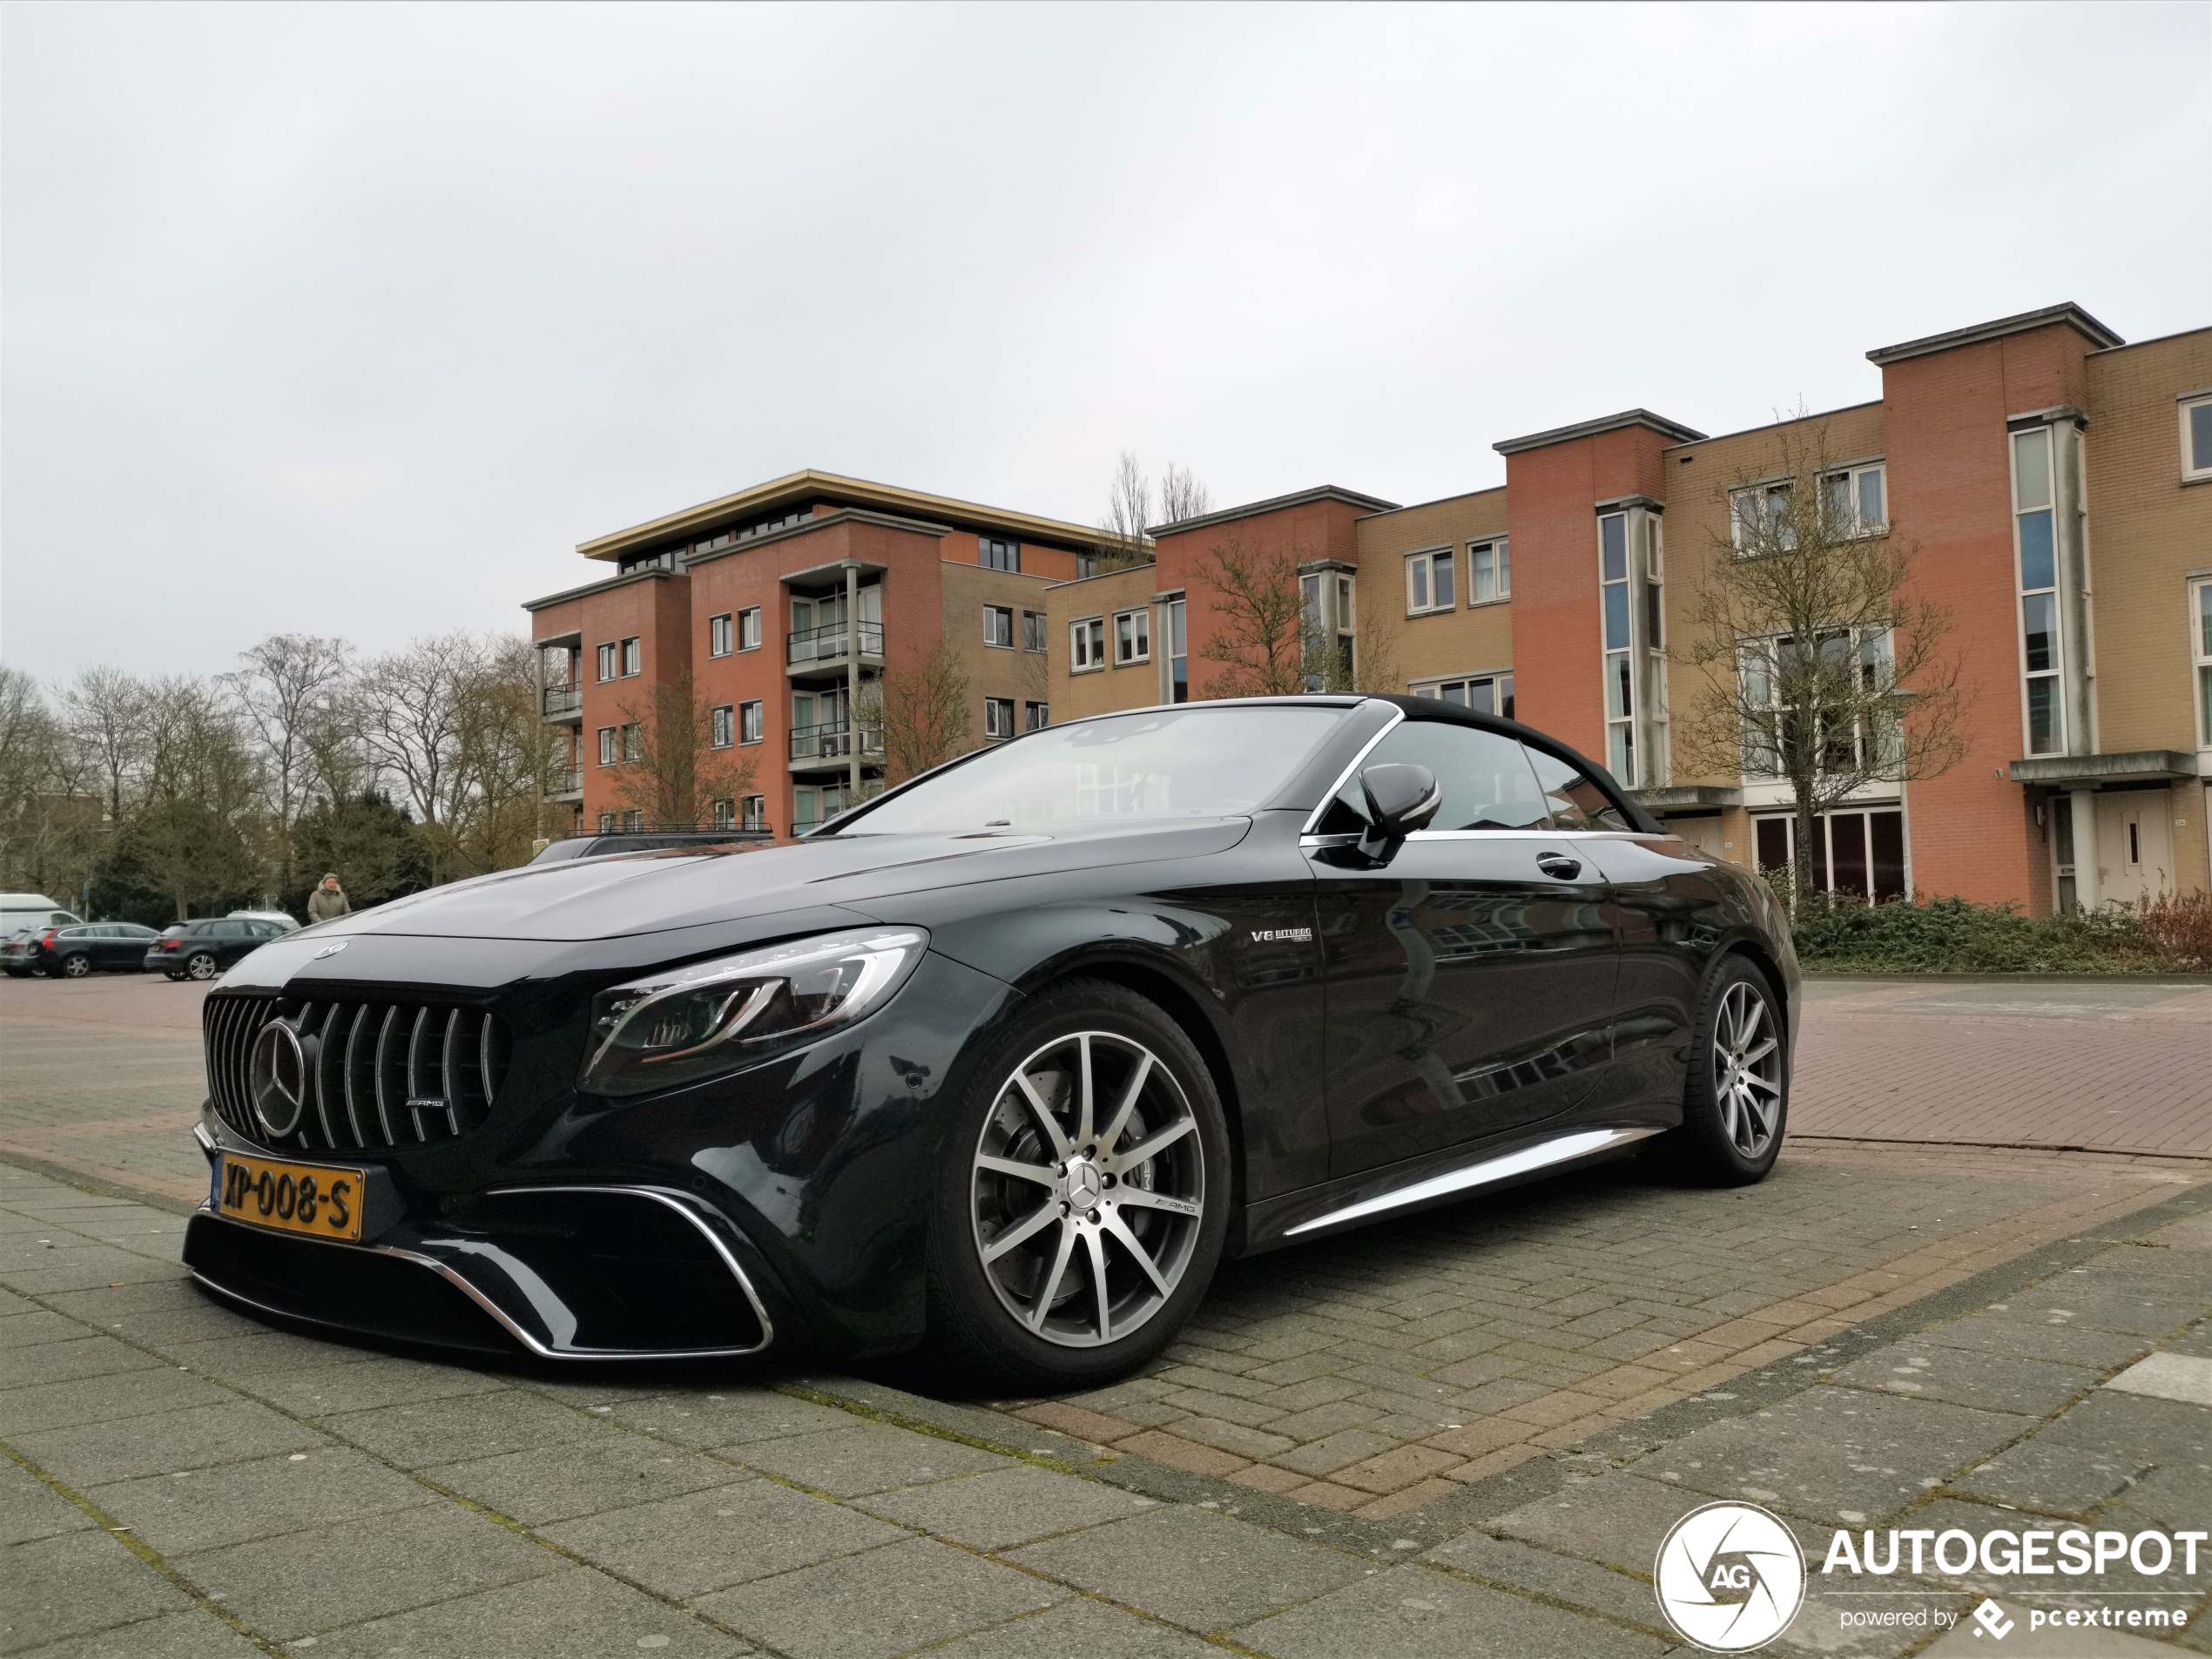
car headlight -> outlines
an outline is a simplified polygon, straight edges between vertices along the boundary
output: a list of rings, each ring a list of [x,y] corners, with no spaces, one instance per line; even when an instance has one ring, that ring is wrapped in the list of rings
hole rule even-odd
[[[595,997],[589,1043],[577,1086],[586,1093],[620,1096],[667,1089],[752,1065],[861,1019],[887,1001],[912,973],[927,947],[927,934],[917,929],[876,928],[814,937],[673,969],[608,988]]]

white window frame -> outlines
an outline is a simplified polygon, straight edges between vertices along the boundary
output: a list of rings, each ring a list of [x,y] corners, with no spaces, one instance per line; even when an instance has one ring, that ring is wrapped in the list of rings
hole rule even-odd
[[[757,745],[765,741],[765,705],[761,699],[741,701],[738,706],[738,738],[740,745]]]
[[[2188,606],[2187,618],[2190,637],[2190,657],[2197,713],[2199,748],[2212,749],[2212,575],[2190,579],[2188,585]]]
[[[621,639],[622,678],[636,677],[642,673],[642,637],[632,636]]]
[[[1043,701],[1029,700],[1025,702],[1023,711],[1025,730],[1032,732],[1045,729],[1049,725],[1049,704]]]
[[[596,647],[596,662],[598,681],[604,684],[619,677],[619,648],[617,642],[603,642]]]
[[[2198,467],[2193,465],[2193,437],[2191,416],[2192,411],[2212,405],[2212,392],[2183,397],[2177,401],[2181,469],[2181,476],[2185,482],[2212,480],[2212,464]]]
[[[642,762],[643,756],[642,723],[635,721],[624,722],[619,729],[621,733],[621,753],[624,764]]]
[[[1785,517],[1793,511],[1794,477],[1767,480],[1729,492],[1731,547],[1739,558],[1744,555],[1743,529],[1748,510],[1756,501],[1761,512],[1770,516],[1779,510]],[[1787,547],[1794,547],[1794,526],[1792,523]]]
[[[1473,539],[1467,543],[1467,604],[1468,608],[1508,602],[1511,597],[1509,538],[1503,536]],[[1487,597],[1479,594],[1477,579],[1478,553],[1489,552],[1494,591]]]
[[[1788,636],[1767,635],[1739,637],[1737,653],[1743,705],[1777,716],[1784,710],[1778,696],[1776,653]],[[1859,664],[1862,677],[1878,664],[1885,664],[1893,674],[1893,630],[1887,625],[1871,625],[1850,629],[1837,628],[1820,637],[1824,639],[1849,635],[1851,658]],[[1745,783],[1771,783],[1782,778],[1777,752],[1770,768],[1748,730],[1739,745],[1739,770]],[[1854,755],[1866,760],[1865,745],[1882,742],[1879,732],[1871,737],[1863,728],[1853,732]],[[1754,705],[1751,695],[1754,664],[1763,664],[1767,694]],[[1875,753],[1870,764],[1878,765],[1897,759],[1892,745],[1888,754]]]
[[[1851,527],[1853,539],[1865,539],[1886,535],[1889,529],[1886,464],[1883,459],[1838,468],[1822,475],[1821,486],[1824,493],[1839,480],[1844,483],[1846,502],[1851,516]],[[1871,476],[1878,479],[1882,510],[1878,519],[1869,522],[1861,516],[1865,479]],[[1828,508],[1828,497],[1824,492],[1823,508]]]
[[[1072,620],[1069,624],[1071,674],[1104,671],[1106,664],[1105,617],[1102,614]]]
[[[1150,662],[1149,607],[1140,607],[1114,613],[1114,663],[1116,667],[1138,665]]]
[[[735,711],[732,705],[718,705],[711,710],[711,746],[717,749],[733,747],[735,736]]]
[[[1507,718],[1516,718],[1502,705],[1512,694],[1513,671],[1509,667],[1474,673],[1449,675],[1408,684],[1409,694],[1433,698]],[[1474,692],[1478,686],[1487,688],[1491,706],[1487,710],[1476,709]],[[1500,686],[1508,688],[1501,696]]]
[[[756,793],[741,797],[741,826],[749,829],[764,829],[767,827],[765,794]]]
[[[1022,612],[1023,648],[1026,651],[1044,655],[1048,651],[1047,617],[1045,613],[1026,610]]]
[[[988,604],[982,607],[984,618],[983,644],[987,648],[1013,650],[1013,610],[1011,607]]]
[[[598,756],[597,764],[604,768],[617,764],[618,755],[617,727],[610,726],[597,728]]]
[[[729,613],[722,613],[709,617],[709,657],[713,658],[727,657],[732,653],[732,616]]]
[[[1405,555],[1407,617],[1447,613],[1458,608],[1456,549],[1448,546],[1420,550]],[[1442,583],[1436,579],[1439,567],[1447,574]]]
[[[2060,461],[2054,428],[2042,425],[2008,434],[2007,448],[2014,536],[2016,634],[2020,681],[2021,754],[2029,757],[2063,755],[2071,752],[2067,698],[2069,641],[2066,637],[2061,596],[2064,583],[2058,540],[2058,468]],[[2049,588],[2027,589],[2023,523],[2039,513],[2051,523],[2052,581]],[[2044,454],[2045,499],[2040,506],[2021,506],[2019,460],[2023,439],[2040,437]],[[2030,670],[2027,653],[2029,601],[2047,596],[2050,611],[2051,659],[2048,668]],[[2049,684],[2054,742],[2047,747],[2035,746],[2030,685],[2040,679]]]
[[[1017,735],[1015,729],[1016,711],[1015,698],[987,696],[985,701],[984,734],[988,740],[1004,740]]]
[[[737,613],[736,648],[739,652],[760,649],[762,643],[761,607],[741,608]]]
[[[736,803],[734,799],[716,799],[711,803],[712,824],[715,829],[731,829],[736,826]]]

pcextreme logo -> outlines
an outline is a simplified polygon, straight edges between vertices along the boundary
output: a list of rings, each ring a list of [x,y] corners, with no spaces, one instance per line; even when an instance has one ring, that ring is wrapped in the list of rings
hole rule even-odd
[[[1744,1653],[1770,1642],[1787,1628],[1804,1602],[1806,1577],[1805,1561],[1793,1534],[1777,1516],[1755,1505],[1718,1501],[1693,1510],[1676,1524],[1661,1544],[1655,1568],[1655,1585],[1661,1608],[1676,1632],[1695,1647],[1717,1653]]]

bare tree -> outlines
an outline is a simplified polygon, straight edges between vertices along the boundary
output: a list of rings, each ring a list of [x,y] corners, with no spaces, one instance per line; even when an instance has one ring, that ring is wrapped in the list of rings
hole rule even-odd
[[[349,671],[352,648],[343,640],[306,634],[273,634],[241,654],[244,666],[219,680],[261,752],[263,790],[277,847],[277,882],[282,891],[293,887],[291,834],[293,825],[314,791],[320,770],[314,733],[327,720]]]
[[[466,691],[476,666],[477,642],[465,632],[415,640],[403,650],[370,661],[356,677],[346,705],[347,718],[369,767],[395,784],[415,822],[430,839],[434,882],[450,879],[451,846],[446,828],[459,772]]]
[[[856,729],[881,732],[887,783],[899,783],[967,752],[973,730],[969,679],[950,643],[941,640],[913,668],[887,668],[883,674],[863,684],[856,711]]]
[[[615,778],[617,796],[654,827],[703,828],[715,800],[737,799],[752,792],[757,774],[751,757],[738,761],[731,752],[715,747],[711,705],[698,694],[688,673],[676,680],[654,685],[644,703],[622,705],[624,755]]]
[[[446,815],[457,873],[480,873],[526,862],[537,835],[558,740],[542,721],[533,645],[518,637],[498,637],[481,641],[474,664],[459,687],[462,711],[455,779]]]
[[[102,664],[82,671],[63,696],[63,716],[70,736],[86,756],[99,777],[111,822],[118,823],[124,819],[125,791],[133,786],[146,757],[145,687],[135,677]]]
[[[1095,549],[1092,569],[1096,573],[1129,568],[1152,562],[1153,553],[1147,530],[1153,506],[1152,488],[1133,450],[1122,452],[1109,489],[1108,504],[1098,523],[1101,536]]]
[[[1190,469],[1180,468],[1170,461],[1161,478],[1158,491],[1158,523],[1171,524],[1206,515],[1213,509],[1211,492]]]
[[[0,887],[50,894],[74,894],[91,873],[99,853],[102,802],[84,753],[50,705],[35,679],[21,671],[0,664]]]
[[[1946,651],[1949,613],[1911,590],[1917,547],[1885,524],[1865,522],[1829,449],[1824,425],[1789,422],[1778,430],[1773,466],[1721,489],[1729,529],[1716,534],[1689,609],[1688,637],[1669,657],[1696,671],[1693,693],[1672,723],[1678,771],[1781,780],[1789,785],[1800,849],[1814,846],[1818,818],[1866,786],[1931,778],[1953,766],[1966,752],[1963,718],[1970,700],[1959,659]],[[1801,900],[1813,892],[1813,860],[1797,860],[1797,892]]]

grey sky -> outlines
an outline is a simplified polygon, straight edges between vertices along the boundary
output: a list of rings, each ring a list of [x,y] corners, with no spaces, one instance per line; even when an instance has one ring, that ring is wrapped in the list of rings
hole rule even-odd
[[[1714,433],[1879,395],[1867,347],[2070,298],[2133,340],[2212,322],[2212,200],[2202,166],[2212,101],[2212,7],[954,7],[112,6],[15,3],[4,11],[4,367],[0,368],[0,658],[51,678],[103,659],[142,671],[216,670],[269,631],[341,632],[372,650],[448,626],[522,629],[516,602],[587,577],[576,542],[806,465],[1093,522],[1118,450],[1193,466],[1224,503],[1329,481],[1410,502],[1502,481],[1493,440],[1638,403]]]

